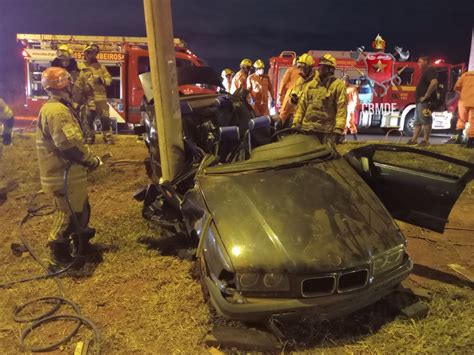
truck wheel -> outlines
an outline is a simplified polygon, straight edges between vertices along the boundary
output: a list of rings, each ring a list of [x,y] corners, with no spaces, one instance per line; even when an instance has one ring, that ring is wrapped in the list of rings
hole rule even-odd
[[[415,119],[415,110],[412,110],[406,115],[405,120],[404,127],[403,131],[405,135],[410,137],[413,135]]]

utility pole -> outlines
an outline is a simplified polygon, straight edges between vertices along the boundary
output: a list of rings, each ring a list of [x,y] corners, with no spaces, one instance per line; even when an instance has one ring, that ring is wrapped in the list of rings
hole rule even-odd
[[[162,175],[164,180],[172,180],[179,172],[184,163],[184,149],[183,144],[181,115],[179,102],[175,56],[174,41],[170,0],[144,0],[144,8],[148,47],[150,62],[155,113],[156,117],[155,123],[158,136]]]

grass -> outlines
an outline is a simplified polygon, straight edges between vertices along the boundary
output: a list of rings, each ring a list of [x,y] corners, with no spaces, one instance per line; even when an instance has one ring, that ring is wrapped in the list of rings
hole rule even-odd
[[[133,160],[128,164],[114,165],[106,164],[91,175],[90,196],[92,207],[92,224],[98,231],[95,241],[103,246],[100,263],[89,263],[81,273],[61,278],[67,297],[79,304],[83,314],[93,320],[102,331],[103,353],[110,354],[207,353],[211,350],[203,345],[203,339],[212,326],[213,317],[202,297],[199,281],[195,276],[193,262],[180,259],[162,248],[163,233],[146,222],[141,216],[141,204],[132,199],[132,193],[148,183],[143,165],[133,161],[142,161],[147,155],[143,143],[130,136],[122,136],[110,150],[114,160]],[[429,305],[430,313],[426,318],[416,321],[403,319],[387,302],[383,301],[343,319],[326,322],[320,322],[310,319],[281,328],[289,337],[285,349],[299,353],[350,354],[371,353],[375,354],[410,353],[444,354],[449,353],[467,354],[474,352],[474,298],[472,289],[457,285],[450,285],[437,280],[416,277],[409,280],[410,285],[419,285],[432,295],[424,301]],[[5,173],[19,184],[7,203],[0,207],[2,233],[0,235],[0,283],[23,276],[41,273],[41,269],[27,256],[18,259],[10,254],[9,244],[18,240],[17,223],[26,210],[30,197],[40,189],[33,135],[28,134],[15,135],[14,146],[4,150]],[[0,289],[0,351],[7,354],[20,352],[18,345],[19,334],[24,325],[13,322],[11,314],[13,309],[30,298],[57,293],[55,282],[50,280],[23,284],[9,289]],[[33,247],[43,258],[47,257],[46,241],[51,217],[45,216],[32,221],[25,227],[25,234]],[[447,145],[430,147],[427,149],[474,162],[474,152]],[[48,342],[47,332],[65,332],[70,325],[63,322],[55,325],[54,329],[34,333],[31,341]],[[77,340],[86,338],[90,333],[83,331],[57,353],[72,353]],[[471,184],[463,199],[467,211],[472,211],[473,190]],[[424,235],[419,229],[401,224],[405,234]],[[108,148],[101,143],[93,147],[98,155],[106,154]],[[362,143],[341,145],[342,153]],[[49,203],[47,196],[40,196],[35,203]],[[457,250],[472,256],[472,249]],[[449,253],[451,249],[441,248],[438,253]],[[428,244],[427,249],[440,246]],[[468,217],[472,226],[472,212]]]

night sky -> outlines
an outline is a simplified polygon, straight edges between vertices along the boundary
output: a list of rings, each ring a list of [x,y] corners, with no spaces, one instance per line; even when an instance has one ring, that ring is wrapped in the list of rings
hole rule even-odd
[[[333,50],[353,50],[362,44],[369,48],[371,41],[379,33],[385,38],[388,52],[396,45],[409,49],[413,57],[425,53],[457,63],[468,61],[474,17],[474,0],[441,1],[433,0],[390,1],[346,0],[265,0],[242,1],[230,0],[172,0],[175,36],[184,39],[192,50],[219,71],[224,67],[237,68],[241,58],[248,57],[254,60],[261,57],[267,64],[270,57],[278,54],[283,50],[293,50],[299,53],[312,49]],[[0,94],[10,85],[23,87],[21,50],[15,43],[16,33],[36,33],[145,36],[145,30],[142,0],[0,0]]]

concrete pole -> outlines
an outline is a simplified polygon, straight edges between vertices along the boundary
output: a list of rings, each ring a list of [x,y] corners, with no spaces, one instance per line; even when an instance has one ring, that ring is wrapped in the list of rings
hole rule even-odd
[[[163,180],[172,180],[184,165],[184,152],[182,134],[182,126],[178,92],[177,77],[175,59],[174,41],[170,0],[144,0],[144,8],[151,72],[154,103],[156,118],[156,127],[158,135],[162,174]]]

